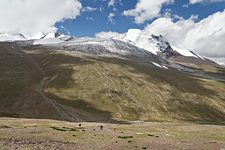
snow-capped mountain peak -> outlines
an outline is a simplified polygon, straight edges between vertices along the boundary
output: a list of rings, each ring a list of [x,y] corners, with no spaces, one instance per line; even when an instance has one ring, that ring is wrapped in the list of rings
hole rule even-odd
[[[144,33],[140,31],[142,30],[136,29],[129,29],[127,33],[116,35],[118,36],[111,37],[114,39],[123,41],[127,42],[136,46],[144,49],[147,50],[156,55],[160,55],[164,57],[170,57],[180,55],[189,57],[193,57],[203,59],[205,59],[196,54],[191,51],[180,48],[175,47],[177,46],[172,46],[167,40],[166,38],[161,35],[158,36],[150,34],[142,34]]]
[[[168,58],[176,56],[182,56],[193,57],[201,59],[205,59],[204,58],[196,54],[192,51],[186,50],[172,45],[168,42],[166,38],[161,35],[157,36],[150,34],[145,33],[145,34],[138,29],[130,29],[127,33],[116,35],[118,36],[112,37],[113,40],[102,40],[94,38],[81,38],[74,40],[72,40],[76,38],[71,36],[62,34],[55,31],[53,31],[46,33],[40,33],[35,35],[37,36],[25,36],[22,34],[0,34],[0,41],[10,41],[33,40],[33,44],[36,45],[47,45],[58,44],[66,42],[65,45],[85,45],[89,44],[95,45],[99,45],[103,47],[107,47],[107,49],[111,48],[110,52],[111,51],[116,51],[114,46],[113,48],[109,45],[115,45],[111,43],[114,40],[121,41],[125,42],[140,48],[140,49],[144,49],[156,55],[158,55],[164,58]]]

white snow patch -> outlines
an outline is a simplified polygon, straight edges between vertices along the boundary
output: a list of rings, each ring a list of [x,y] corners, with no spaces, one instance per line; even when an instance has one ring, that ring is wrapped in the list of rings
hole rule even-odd
[[[170,69],[166,66],[163,65],[161,66],[165,69]]]
[[[120,53],[121,55],[130,54],[130,53],[126,48],[124,49],[118,49],[116,46],[115,42],[113,40],[109,39],[92,38],[87,38],[83,37],[85,38],[78,38],[68,41],[70,42],[62,43],[65,44],[68,46],[72,46],[79,45],[77,46],[85,45],[83,46],[90,45],[96,45],[101,46],[109,51],[113,53]],[[124,47],[127,45],[123,45]],[[128,47],[127,47],[128,49],[130,48]]]
[[[161,36],[159,38],[155,38],[148,32],[144,32],[138,29],[129,29],[128,32],[120,34],[118,33],[104,32],[101,32],[95,35],[98,37],[105,38],[103,37],[110,38],[122,41],[127,42],[136,46],[143,49],[147,50],[152,53],[156,55],[162,51],[168,50],[167,49],[168,46],[167,41],[168,43],[167,39]],[[179,53],[184,56],[194,57],[199,58],[204,60],[204,58],[196,54],[191,52],[191,51],[180,48],[173,46],[171,46],[172,48],[173,49]]]
[[[184,56],[192,57],[196,57],[197,59],[197,56],[192,53],[188,50],[182,49],[171,45],[172,49],[176,51],[180,54]]]
[[[158,67],[163,68],[162,66],[157,63],[153,62],[152,63],[152,64]]]
[[[73,38],[70,36],[65,36],[63,37],[58,37],[60,40],[67,41]]]
[[[158,64],[159,63],[153,62],[151,63],[157,67],[165,69],[169,69],[167,66]]]
[[[205,58],[195,53],[194,53],[196,56],[203,60],[205,60]]]
[[[34,41],[33,45],[45,45],[54,44],[58,44],[64,42],[64,41],[57,38],[44,38],[46,39],[42,39]]]
[[[25,34],[25,36],[26,38],[31,40],[32,39],[39,39],[45,36],[45,34],[41,32],[39,32],[31,35]]]
[[[137,29],[129,29],[127,33],[121,34],[113,37],[113,39],[120,40],[126,42],[127,42],[134,45],[138,47],[146,50],[156,55],[157,55],[158,51],[159,53],[160,51],[157,46],[157,42],[153,39],[151,35],[147,34],[142,34],[141,30]]]
[[[47,34],[46,35],[44,38],[45,39],[51,38],[55,38],[55,34],[57,34],[53,31],[51,32],[50,32]]]

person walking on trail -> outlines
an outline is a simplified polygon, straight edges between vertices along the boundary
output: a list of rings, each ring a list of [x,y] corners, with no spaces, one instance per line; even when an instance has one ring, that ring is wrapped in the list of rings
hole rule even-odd
[[[103,130],[103,125],[101,125],[100,128],[100,130]]]

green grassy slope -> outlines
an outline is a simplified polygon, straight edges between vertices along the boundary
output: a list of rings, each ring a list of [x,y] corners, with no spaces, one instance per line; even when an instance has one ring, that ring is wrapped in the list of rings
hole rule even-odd
[[[49,81],[45,85],[45,92],[48,97],[62,104],[86,111],[92,114],[105,115],[109,115],[115,119],[139,120],[176,121],[203,121],[218,122],[225,121],[225,83],[213,81],[197,78],[195,78],[172,69],[167,70],[158,68],[153,65],[134,61],[136,59],[129,59],[94,57],[86,56],[75,53],[71,54],[65,51],[60,51],[56,52],[49,50],[27,50],[30,54],[38,63],[45,73]]]

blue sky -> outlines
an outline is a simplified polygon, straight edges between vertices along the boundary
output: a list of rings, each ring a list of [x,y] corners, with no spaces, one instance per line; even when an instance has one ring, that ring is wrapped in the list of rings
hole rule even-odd
[[[144,23],[138,24],[134,22],[134,18],[130,16],[124,16],[123,13],[126,10],[134,9],[138,1],[136,0],[121,0],[121,2],[117,2],[114,6],[108,6],[109,0],[83,0],[81,1],[83,8],[88,7],[96,8],[96,10],[88,12],[83,10],[80,15],[76,19],[70,20],[64,20],[64,22],[57,23],[56,26],[59,30],[59,32],[62,32],[66,34],[70,33],[70,34],[78,37],[85,36],[95,36],[96,33],[103,31],[111,31],[120,33],[125,32],[130,28],[134,28],[143,29],[146,25],[151,23],[159,17],[145,21]],[[186,19],[190,18],[190,16],[194,15],[198,15],[198,19],[195,21],[199,21],[219,11],[223,11],[225,8],[225,2],[219,2],[211,3],[207,2],[203,3],[198,3],[184,7],[190,2],[187,0],[175,0],[175,2],[171,4],[167,5],[163,5],[161,11],[161,15],[164,15],[167,11],[174,15],[177,15]],[[110,13],[114,13],[113,22],[111,22],[107,19]]]

